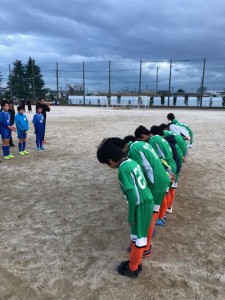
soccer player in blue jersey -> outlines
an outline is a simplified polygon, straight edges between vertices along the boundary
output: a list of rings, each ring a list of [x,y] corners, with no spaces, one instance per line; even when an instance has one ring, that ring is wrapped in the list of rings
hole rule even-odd
[[[43,136],[45,128],[44,121],[44,117],[42,113],[42,108],[38,106],[37,111],[33,117],[33,121],[36,137],[36,150],[39,151],[44,150],[46,149],[42,146],[43,140]]]
[[[2,144],[3,156],[5,160],[9,160],[12,158],[14,158],[14,156],[10,154],[9,146],[9,142],[12,136],[11,133],[13,130],[15,133],[16,129],[15,126],[12,125],[10,117],[10,113],[8,112],[9,108],[9,103],[6,101],[2,101],[1,103],[1,107],[2,109],[0,113],[0,129],[2,141]]]
[[[23,156],[30,153],[27,151],[26,150],[26,144],[27,132],[29,129],[29,125],[27,117],[24,114],[24,107],[20,105],[20,106],[17,107],[18,114],[15,116],[15,120],[17,131],[19,142],[19,153],[22,157]]]

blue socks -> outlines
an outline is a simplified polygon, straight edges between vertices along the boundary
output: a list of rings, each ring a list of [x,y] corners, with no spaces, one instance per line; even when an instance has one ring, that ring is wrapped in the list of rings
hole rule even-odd
[[[23,150],[21,151],[25,151],[26,147],[26,142],[23,142]]]
[[[7,146],[2,146],[3,154],[4,157],[8,155],[7,152]]]
[[[23,143],[19,143],[18,146],[19,144],[19,152],[23,151]]]

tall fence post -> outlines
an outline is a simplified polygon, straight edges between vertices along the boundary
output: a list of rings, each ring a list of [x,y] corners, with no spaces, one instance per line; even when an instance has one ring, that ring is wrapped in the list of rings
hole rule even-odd
[[[171,88],[171,84],[172,70],[172,58],[170,61],[170,65],[169,80],[168,95],[168,108],[170,105],[170,100]]]
[[[109,101],[111,102],[110,98],[111,100],[111,61],[109,61],[109,88],[108,93]]]
[[[158,90],[158,73],[159,67],[157,67],[156,76],[156,83],[155,94],[157,94]]]
[[[56,80],[57,94],[57,102],[59,102],[59,75],[58,62],[56,62]]]
[[[139,81],[139,97],[141,93],[142,79],[142,60],[140,60],[140,66]]]
[[[200,103],[200,107],[202,107],[203,93],[204,93],[203,89],[204,91],[204,87],[205,73],[206,59],[207,58],[204,58],[203,63],[203,71],[202,75],[201,88],[201,94]]]
[[[85,88],[86,90],[85,85],[85,64],[83,60],[83,104],[85,105],[86,104],[85,101]]]

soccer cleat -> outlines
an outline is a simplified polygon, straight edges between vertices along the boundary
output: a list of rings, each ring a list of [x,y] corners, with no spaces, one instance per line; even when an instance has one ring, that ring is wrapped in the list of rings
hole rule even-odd
[[[132,278],[137,278],[139,274],[142,270],[142,265],[139,265],[137,270],[133,271],[130,270],[129,265],[129,261],[123,261],[125,262],[121,262],[119,266],[117,268],[118,273],[121,275],[126,276]]]
[[[8,156],[4,156],[5,161],[6,160],[10,160],[10,157]]]
[[[22,150],[21,152],[20,150],[19,155],[24,156],[25,154]]]
[[[43,147],[44,146],[40,147],[40,150],[47,150]]]
[[[7,156],[11,159],[15,157],[16,156],[14,156],[10,154]]]
[[[166,211],[167,214],[172,214],[172,206],[170,209],[169,207]]]
[[[164,219],[159,219],[156,221],[156,225],[163,226],[165,226],[165,222]]]
[[[29,154],[29,152],[25,150],[22,152],[25,154]]]
[[[40,147],[37,147],[36,149],[37,151],[41,151]]]
[[[142,257],[142,258],[146,258],[151,256],[152,252],[152,247],[150,246],[148,250],[144,250]]]

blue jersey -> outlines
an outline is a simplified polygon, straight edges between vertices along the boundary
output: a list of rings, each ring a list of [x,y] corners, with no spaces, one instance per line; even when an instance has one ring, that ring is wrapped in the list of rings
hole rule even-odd
[[[10,129],[7,129],[9,128],[7,127],[12,125],[10,114],[11,113],[2,111],[0,113],[0,130],[1,134],[10,132]]]
[[[33,119],[32,123],[33,122],[35,127],[38,126],[36,127],[40,126],[41,128],[42,124],[44,127],[44,118],[43,114],[40,114],[36,113],[33,118]]]
[[[17,129],[18,134],[20,132],[25,132],[29,130],[29,125],[28,120],[26,116],[26,115],[18,113],[15,117],[15,121]]]

